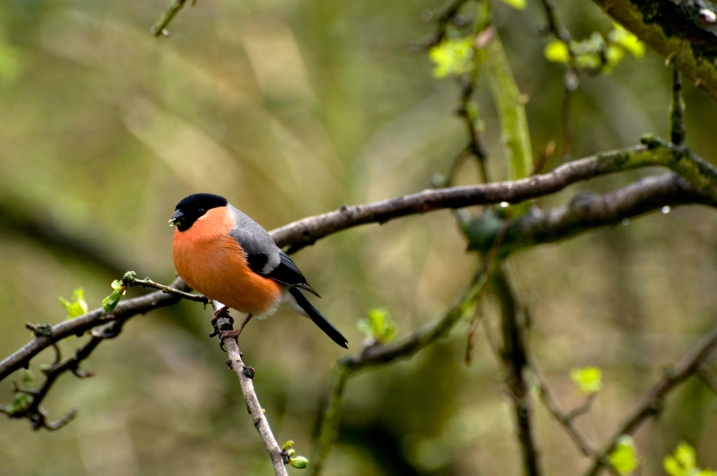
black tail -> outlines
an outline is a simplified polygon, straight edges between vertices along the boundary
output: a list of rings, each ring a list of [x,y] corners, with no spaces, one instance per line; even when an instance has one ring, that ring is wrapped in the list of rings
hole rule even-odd
[[[347,339],[341,334],[339,330],[330,323],[327,318],[320,313],[297,288],[291,287],[289,291],[296,301],[299,306],[304,310],[315,324],[323,331],[336,343],[340,346],[347,349]]]

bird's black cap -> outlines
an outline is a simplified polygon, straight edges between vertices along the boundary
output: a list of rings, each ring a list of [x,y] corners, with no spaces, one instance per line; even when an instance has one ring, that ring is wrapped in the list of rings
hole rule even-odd
[[[170,220],[171,225],[176,225],[180,231],[185,231],[190,228],[195,221],[202,216],[209,210],[214,208],[226,206],[228,202],[225,198],[218,195],[206,193],[198,193],[186,197],[179,202],[175,208],[175,212]]]

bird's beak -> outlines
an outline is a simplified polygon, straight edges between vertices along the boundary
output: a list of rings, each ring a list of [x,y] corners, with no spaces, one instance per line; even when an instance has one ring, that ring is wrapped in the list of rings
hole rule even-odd
[[[170,226],[175,226],[180,224],[181,223],[181,219],[185,216],[183,212],[180,210],[176,210],[172,216],[169,221]]]

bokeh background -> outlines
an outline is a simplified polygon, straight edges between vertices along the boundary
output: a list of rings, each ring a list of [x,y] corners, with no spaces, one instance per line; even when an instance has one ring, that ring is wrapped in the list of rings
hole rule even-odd
[[[442,6],[433,0],[337,1],[319,0],[199,0],[194,8],[185,8],[170,26],[171,38],[153,38],[148,31],[169,1],[8,0],[0,3],[0,349],[3,358],[30,339],[24,322],[60,322],[66,314],[57,299],[82,286],[92,309],[111,291],[109,283],[128,269],[167,283],[174,278],[167,221],[179,199],[200,190],[222,194],[268,229],[345,204],[362,203],[425,189],[436,172],[445,173],[465,142],[463,125],[454,115],[459,95],[452,79],[435,80],[426,52],[412,52],[406,45],[432,31],[421,12]],[[639,397],[715,320],[717,305],[717,215],[708,208],[686,207],[517,254],[511,264],[535,319],[530,344],[553,389],[566,408],[581,402],[568,376],[571,368],[595,364],[604,370],[604,389],[579,427],[600,446]],[[50,415],[57,418],[76,406],[78,419],[57,433],[33,432],[27,422],[0,418],[0,475],[269,475],[269,461],[245,410],[239,387],[215,341],[208,338],[210,312],[194,302],[133,318],[119,338],[104,343],[84,366],[98,374],[87,381],[64,376],[45,402]],[[326,464],[329,475],[519,475],[520,460],[500,367],[480,331],[472,368],[463,363],[468,323],[460,323],[450,336],[408,361],[363,373],[349,382],[339,441]],[[316,304],[346,335],[355,354],[364,338],[355,325],[372,307],[385,307],[397,321],[400,335],[440,315],[463,290],[479,260],[469,253],[450,213],[441,212],[338,233],[295,255],[296,262],[324,298]],[[257,368],[256,387],[278,440],[295,439],[298,453],[310,456],[317,419],[326,402],[333,362],[344,353],[307,320],[282,312],[268,320],[252,322],[239,341],[247,362]],[[642,59],[627,58],[608,76],[584,79],[574,101],[575,157],[636,143],[643,132],[666,134],[671,72],[651,51]],[[544,61],[544,14],[536,1],[520,12],[496,2],[495,21],[527,104],[534,151],[540,151],[550,139],[559,139],[563,66]],[[695,378],[670,397],[662,417],[645,425],[636,438],[646,474],[661,474],[662,458],[682,439],[696,446],[700,466],[717,468],[717,397]],[[589,464],[541,406],[535,408],[547,475],[575,475]],[[688,142],[698,154],[715,162],[717,106],[689,83],[686,87]],[[577,39],[612,29],[610,20],[589,1],[559,2],[559,12]],[[506,177],[494,107],[483,82],[478,93],[493,177]],[[544,208],[566,202],[577,190],[608,191],[655,171],[638,171],[597,179],[541,201]],[[0,403],[11,402],[10,380],[0,383]],[[468,165],[460,182],[475,181],[475,171]],[[489,303],[487,318],[496,321],[495,306]],[[70,352],[78,343],[70,339],[63,347]]]

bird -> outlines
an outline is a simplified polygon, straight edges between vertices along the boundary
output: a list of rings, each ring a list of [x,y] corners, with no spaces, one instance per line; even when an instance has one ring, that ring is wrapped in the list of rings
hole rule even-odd
[[[196,193],[186,197],[178,203],[169,222],[175,229],[173,236],[172,255],[177,274],[192,288],[202,293],[209,299],[219,303],[212,319],[212,325],[216,327],[217,320],[222,316],[231,318],[228,313],[230,308],[246,314],[246,318],[239,329],[219,332],[220,340],[229,337],[237,338],[252,317],[263,318],[274,314],[280,306],[309,318],[338,345],[347,349],[347,340],[335,326],[303,295],[302,290],[319,296],[290,257],[280,249],[264,228],[231,204],[224,197],[209,193]]]

